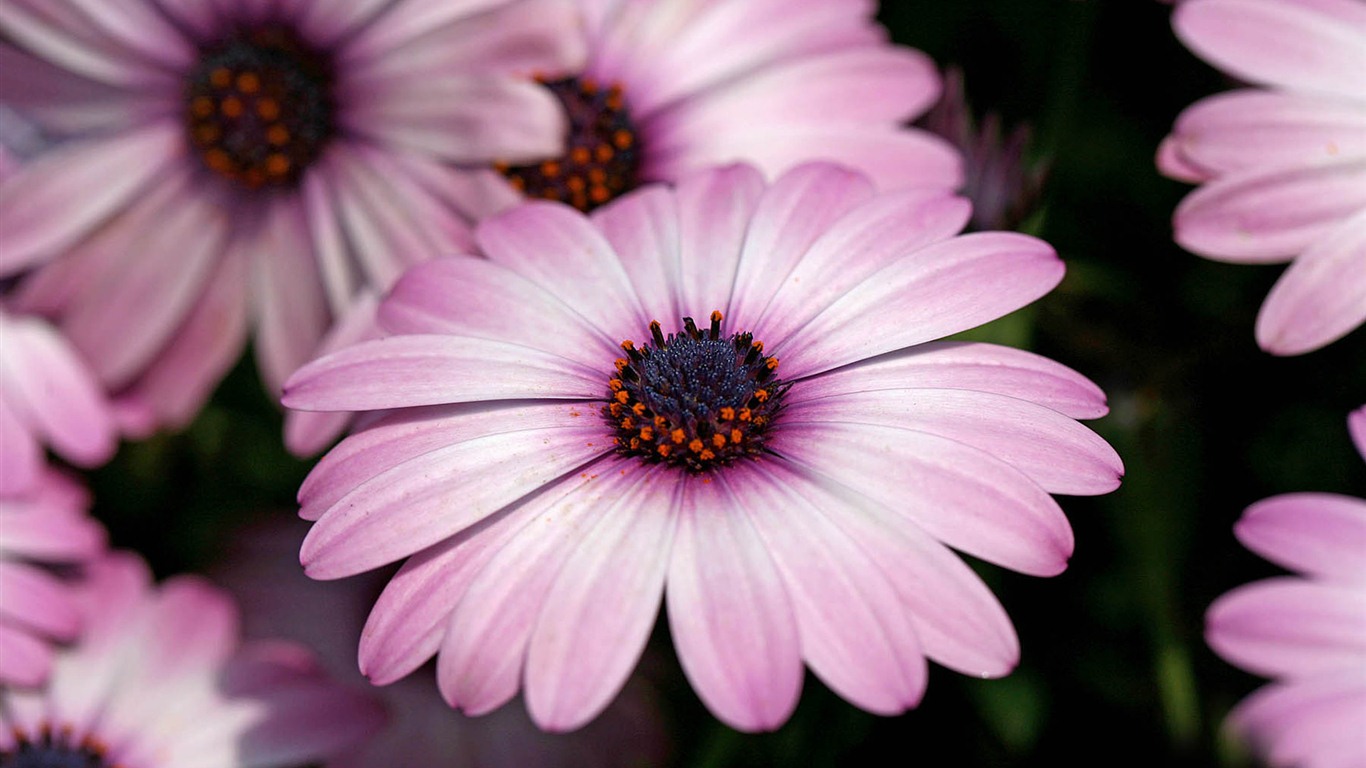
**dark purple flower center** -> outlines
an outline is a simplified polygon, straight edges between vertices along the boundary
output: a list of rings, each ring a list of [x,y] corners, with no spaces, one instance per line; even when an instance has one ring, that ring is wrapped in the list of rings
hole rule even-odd
[[[536,164],[516,166],[501,164],[496,166],[517,189],[529,197],[566,202],[586,212],[636,187],[640,159],[637,133],[625,108],[621,87],[614,85],[604,89],[589,79],[570,78],[544,84],[561,102],[567,114],[569,126],[565,155]]]
[[[743,457],[756,457],[764,452],[765,436],[781,410],[783,397],[789,385],[774,377],[779,359],[764,354],[763,345],[746,332],[721,336],[722,313],[713,311],[709,330],[699,329],[692,318],[684,318],[684,331],[665,336],[658,320],[650,323],[652,341],[638,347],[630,340],[621,342],[627,356],[616,361],[616,374],[608,382],[608,400],[601,412],[614,432],[618,453],[650,463],[664,463],[694,472],[727,465]]]
[[[253,190],[266,185],[293,186],[335,133],[335,106],[332,94],[333,75],[331,58],[305,42],[289,27],[271,24],[237,30],[228,36],[201,48],[199,61],[185,84],[185,118],[190,141],[204,167]]]
[[[15,733],[16,743],[11,749],[0,750],[0,768],[122,768],[107,761],[105,747],[90,737],[78,742],[74,740],[69,727],[56,733],[45,725],[35,736],[22,732]]]

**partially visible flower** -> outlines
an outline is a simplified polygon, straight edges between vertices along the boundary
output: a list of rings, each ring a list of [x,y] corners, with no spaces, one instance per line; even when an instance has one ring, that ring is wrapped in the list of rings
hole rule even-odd
[[[814,160],[832,160],[859,169],[883,189],[921,187],[952,190],[962,182],[960,158],[944,140],[907,125],[940,97],[940,78],[932,61],[920,51],[888,43],[886,31],[873,19],[874,3],[818,0],[576,0],[587,17],[588,62],[575,77],[547,81],[548,88],[563,103],[571,125],[566,149],[529,165],[510,160],[499,167],[517,189],[533,198],[557,199],[587,211],[647,182],[673,182],[694,171],[732,162],[753,163],[771,179],[798,164]]]
[[[116,553],[88,565],[78,602],[86,630],[78,644],[59,653],[48,686],[38,690],[0,689],[0,764],[20,766],[77,766],[145,768],[288,768],[336,754],[359,744],[380,726],[383,715],[372,701],[328,680],[301,646],[283,642],[239,643],[236,610],[226,595],[200,578],[181,576],[154,587],[145,564],[130,554]]]
[[[63,141],[26,164],[0,188],[0,278],[28,273],[17,294],[23,309],[53,316],[108,388],[173,428],[189,420],[243,350],[251,326],[259,370],[271,391],[312,354],[322,334],[364,286],[383,291],[406,265],[469,243],[468,219],[481,216],[502,184],[488,167],[497,157],[520,162],[562,151],[565,125],[557,100],[532,80],[533,74],[560,77],[582,65],[584,47],[576,9],[566,0],[482,0],[475,2],[313,0],[215,3],[201,0],[6,0],[0,4],[0,100]]]
[[[41,318],[10,314],[0,307],[0,497],[22,493],[38,483],[45,464],[44,447],[50,447],[58,456],[80,467],[95,467],[107,461],[117,448],[118,432],[113,409],[85,364],[58,331]]]
[[[0,495],[0,685],[37,686],[46,681],[52,669],[54,651],[51,644],[75,640],[83,624],[72,582],[55,571],[53,567],[79,566],[103,553],[106,535],[102,527],[87,515],[89,496],[74,480],[51,468],[41,468],[25,491]]]
[[[979,127],[966,98],[962,73],[956,66],[946,70],[943,98],[919,121],[922,127],[947,139],[962,153],[966,177],[961,192],[973,202],[973,214],[970,227],[976,230],[1015,230],[1037,210],[1049,165],[1046,161],[1030,161],[1025,158],[1032,137],[1029,124],[1018,125],[1004,137],[1000,116],[993,112],[985,114]]]
[[[1185,110],[1158,152],[1158,167],[1170,177],[1203,185],[1184,199],[1174,215],[1175,239],[1185,248],[1208,258],[1239,263],[1291,263],[1263,304],[1254,329],[1259,346],[1273,354],[1292,355],[1313,351],[1349,333],[1366,319],[1366,4],[1356,0],[1185,0],[1172,12],[1177,36],[1202,58],[1255,86],[1207,97]]]
[[[948,547],[1023,572],[1047,576],[1064,570],[1073,542],[1068,522],[1050,493],[1097,494],[1117,487],[1122,463],[1103,440],[1074,420],[1105,414],[1104,395],[1084,377],[1051,361],[1006,347],[933,341],[996,318],[1041,297],[1062,279],[1063,266],[1047,243],[1013,232],[957,235],[971,214],[968,202],[931,189],[878,194],[868,177],[826,163],[800,166],[768,185],[752,166],[726,167],[632,193],[586,217],[566,206],[531,202],[482,222],[474,235],[484,257],[435,259],[408,271],[378,309],[379,324],[390,336],[343,349],[302,368],[286,385],[286,406],[321,410],[394,411],[344,440],[321,460],[300,490],[301,516],[315,521],[300,555],[313,578],[337,579],[409,557],[380,596],[360,643],[361,670],[379,684],[402,678],[438,652],[437,679],[448,702],[476,715],[511,701],[523,684],[533,720],[552,731],[579,728],[612,701],[642,651],[663,597],[681,664],[704,703],[724,722],[748,731],[778,727],[798,700],[805,663],[839,694],[871,712],[898,713],[917,704],[925,688],[927,658],[974,676],[1004,675],[1019,658],[1014,628],[987,587]]]
[[[460,766],[464,768],[646,768],[665,764],[665,738],[648,687],[639,681],[628,685],[620,698],[586,729],[571,735],[547,734],[537,729],[521,707],[510,704],[484,718],[474,719],[453,711],[444,703],[430,676],[411,676],[381,688],[373,688],[356,670],[356,649],[367,611],[385,582],[379,573],[326,584],[310,580],[299,567],[297,553],[308,524],[285,517],[246,530],[235,538],[221,567],[216,570],[219,583],[233,592],[242,606],[244,633],[249,637],[280,637],[301,642],[314,649],[329,672],[380,699],[390,714],[386,727],[365,745],[326,762],[327,768],[389,768],[412,766]]]
[[[1366,499],[1323,493],[1293,493],[1268,498],[1249,507],[1235,527],[1235,535],[1248,549],[1297,574],[1261,580],[1238,588],[1219,598],[1207,611],[1206,638],[1211,647],[1230,663],[1274,680],[1240,703],[1228,718],[1231,729],[1248,740],[1274,767],[1329,768],[1366,765]],[[1359,453],[1366,459],[1366,410],[1364,406],[1349,416],[1349,425]]]

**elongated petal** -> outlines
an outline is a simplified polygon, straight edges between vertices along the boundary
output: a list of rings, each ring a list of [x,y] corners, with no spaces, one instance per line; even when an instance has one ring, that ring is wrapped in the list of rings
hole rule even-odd
[[[908,516],[927,532],[952,547],[997,564],[1032,575],[1055,575],[1064,569],[1073,545],[1071,529],[1055,501],[1042,489],[1007,464],[975,448],[933,435],[892,427],[857,424],[785,422],[771,447],[810,471],[862,493]]]
[[[713,483],[689,482],[684,488],[666,593],[671,634],[685,674],[710,711],[726,724],[744,731],[773,730],[788,719],[799,697],[802,677],[801,644],[793,608],[778,570],[752,523],[746,507],[758,500],[736,496],[725,477]]]
[[[679,292],[682,313],[700,319],[729,304],[743,243],[753,210],[764,187],[763,177],[751,166],[737,165],[686,178],[678,183],[676,194],[679,223]]]
[[[257,363],[269,392],[276,393],[290,374],[311,358],[330,321],[330,315],[301,199],[293,198],[277,200],[261,234],[252,247],[252,299],[256,326],[255,347]]]
[[[1206,638],[1212,648],[1227,660],[1256,673],[1269,676],[1292,675],[1301,676],[1354,668],[1366,663],[1366,594],[1359,588],[1282,577],[1269,579],[1243,586],[1224,595],[1211,606],[1206,616]]]
[[[1366,674],[1358,668],[1265,686],[1239,704],[1229,717],[1229,726],[1249,740],[1271,765],[1305,765],[1346,768],[1359,764],[1362,753],[1360,724],[1366,720]]]
[[[605,452],[604,446],[588,444],[601,439],[601,428],[569,427],[512,431],[462,441],[414,458],[358,486],[320,516],[303,544],[300,557],[309,575],[318,579],[341,578],[395,561],[454,534]]]
[[[1366,500],[1334,494],[1318,493],[1299,493],[1281,495],[1263,500],[1249,507],[1234,528],[1239,541],[1251,550],[1285,567],[1302,573],[1350,583],[1366,583],[1366,560],[1360,556],[1366,549]]]
[[[69,591],[71,587],[46,570],[26,564],[0,559],[0,615],[7,624],[24,627],[29,631],[57,640],[70,640],[75,638],[80,626],[80,614]]]
[[[645,310],[654,314],[656,318],[681,317],[684,313],[679,294],[679,272],[680,232],[676,195],[664,186],[655,185],[642,188],[594,211],[591,218],[612,246]]]
[[[1259,345],[1265,350],[1282,355],[1298,354],[1320,348],[1344,336],[1366,321],[1366,257],[1366,209],[1363,209],[1305,250],[1289,267],[1268,295],[1258,315],[1255,331]],[[1366,184],[1366,173],[1361,179]]]
[[[567,359],[525,346],[466,337],[438,335],[413,335],[378,339],[343,349],[304,366],[286,381],[282,403],[289,408],[330,411],[369,410],[472,401],[539,398],[552,399],[588,399],[601,397],[603,382],[599,373]]]
[[[624,683],[644,647],[658,611],[665,580],[676,521],[673,484],[664,482],[653,471],[637,474],[641,494],[633,514],[603,515],[566,561],[547,596],[529,642],[525,678],[527,705],[533,720],[543,729],[555,731],[571,730],[585,724],[603,710]]]

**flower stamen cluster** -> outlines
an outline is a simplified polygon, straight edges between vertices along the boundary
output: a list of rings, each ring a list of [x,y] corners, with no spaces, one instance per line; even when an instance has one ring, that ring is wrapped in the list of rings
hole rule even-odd
[[[764,344],[745,331],[721,337],[722,313],[713,310],[708,330],[699,329],[691,317],[684,317],[684,330],[666,337],[658,320],[650,322],[651,342],[638,347],[631,339],[620,343],[627,356],[615,361],[616,375],[608,380],[608,399],[601,412],[614,431],[618,452],[651,463],[664,463],[696,473],[764,453],[764,437],[779,412],[788,385],[775,377],[779,359],[764,353]]]

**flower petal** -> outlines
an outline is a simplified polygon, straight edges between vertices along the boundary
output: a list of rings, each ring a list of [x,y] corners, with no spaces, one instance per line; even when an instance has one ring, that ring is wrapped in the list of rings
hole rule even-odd
[[[272,202],[270,214],[259,235],[248,249],[251,258],[253,313],[256,326],[254,350],[261,376],[269,392],[276,393],[290,374],[311,358],[329,323],[330,314],[301,199],[297,197],[281,198]]]
[[[677,198],[673,190],[661,185],[650,185],[618,198],[592,212],[591,219],[612,246],[645,310],[654,313],[654,317],[678,318],[685,314],[679,300],[679,268],[680,234]]]
[[[1258,345],[1273,354],[1290,355],[1313,351],[1346,335],[1366,321],[1366,208],[1305,249],[1284,273],[1268,295],[1258,315],[1255,329]],[[1366,173],[1360,180],[1366,185]]]
[[[528,646],[525,679],[527,705],[533,720],[545,730],[568,731],[585,724],[603,710],[625,682],[644,647],[657,614],[668,566],[676,519],[673,475],[647,469],[636,475],[637,485],[632,489],[634,514],[603,515],[569,556],[546,597]]]
[[[755,169],[746,165],[735,165],[681,179],[675,189],[679,222],[679,295],[682,314],[700,319],[729,305],[742,247],[755,205],[764,188],[764,180]],[[680,318],[668,318],[677,324]]]
[[[1297,572],[1350,583],[1366,583],[1366,560],[1360,556],[1366,549],[1366,500],[1334,494],[1320,493],[1294,493],[1268,498],[1254,504],[1247,509],[1235,527],[1236,537],[1248,548],[1271,561]]]
[[[1232,729],[1250,739],[1272,766],[1296,765],[1344,768],[1359,764],[1362,755],[1361,724],[1366,721],[1366,675],[1358,668],[1263,687],[1238,705],[1230,715],[1228,722]]]
[[[16,626],[52,639],[66,641],[75,639],[80,627],[80,613],[69,591],[73,586],[40,567],[8,560],[0,560],[0,623],[10,626]]]
[[[778,570],[749,518],[755,513],[747,509],[760,501],[731,490],[728,476],[720,475],[707,484],[693,477],[684,485],[666,591],[670,629],[679,660],[690,682],[710,711],[727,725],[745,731],[774,730],[788,719],[799,698],[802,680],[801,644],[793,608]]]
[[[439,335],[413,335],[378,339],[349,347],[307,364],[287,380],[282,403],[289,408],[329,411],[357,411],[476,401],[538,398],[555,399],[599,399],[604,382],[600,373],[565,358],[520,345],[466,337]]]
[[[1206,640],[1219,655],[1239,666],[1265,676],[1302,676],[1360,667],[1366,663],[1366,595],[1359,587],[1310,582],[1299,578],[1277,577],[1242,586],[1222,596],[1209,608],[1206,618]]]
[[[0,623],[0,680],[7,684],[25,687],[33,687],[41,684],[50,676],[53,660],[53,650],[49,645],[25,631],[5,623]]]

